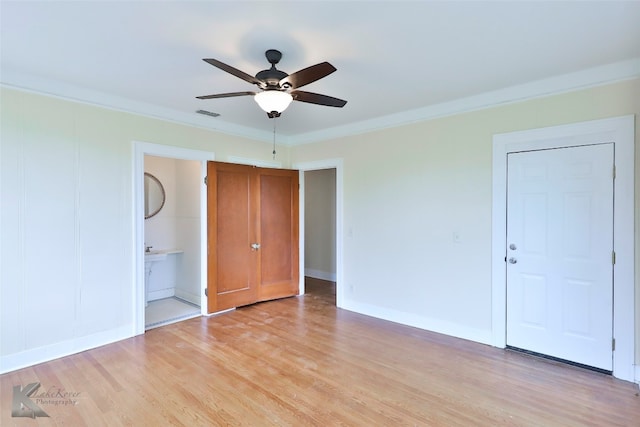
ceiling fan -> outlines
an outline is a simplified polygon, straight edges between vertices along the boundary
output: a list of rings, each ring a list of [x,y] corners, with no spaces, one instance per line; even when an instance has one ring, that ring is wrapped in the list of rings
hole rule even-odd
[[[291,74],[279,70],[275,67],[282,57],[282,53],[274,49],[269,49],[264,54],[271,65],[270,69],[260,71],[254,77],[215,59],[205,58],[204,61],[249,83],[257,85],[261,90],[260,92],[246,91],[200,96],[195,97],[201,99],[209,99],[242,96],[252,95],[261,108],[266,112],[269,118],[279,117],[292,101],[297,101],[326,106],[343,107],[347,101],[329,96],[315,93],[297,90],[299,88],[322,78],[334,72],[336,68],[326,61],[306,68]]]

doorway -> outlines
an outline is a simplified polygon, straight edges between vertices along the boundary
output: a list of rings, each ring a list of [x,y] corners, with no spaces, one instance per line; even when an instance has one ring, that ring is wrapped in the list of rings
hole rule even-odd
[[[144,155],[145,183],[145,219],[144,223],[145,271],[145,330],[151,329],[195,317],[201,315],[200,268],[200,221],[201,203],[199,189],[201,181],[201,166],[199,161],[156,156]]]
[[[196,285],[198,294],[195,298],[199,298],[200,314],[206,314],[206,301],[204,293],[207,278],[206,263],[206,189],[204,183],[204,178],[206,174],[206,162],[215,158],[214,153],[171,146],[134,141],[133,190],[134,199],[132,249],[135,277],[132,292],[134,325],[134,334],[139,335],[145,332],[146,295],[145,288],[145,240],[144,229],[145,225],[144,204],[144,163],[145,155],[174,159],[195,161],[200,163],[200,188],[192,190],[200,194],[194,196],[202,201],[200,205],[200,212],[199,237],[195,237],[195,245],[199,245],[199,254],[190,268],[200,269],[200,283]]]
[[[300,281],[300,295],[306,294],[305,279],[306,274],[317,276],[309,286],[325,285],[334,286],[329,291],[335,293],[335,306],[343,307],[344,296],[343,275],[343,175],[343,159],[327,159],[318,161],[294,163],[293,168],[300,171],[300,181],[301,192],[300,197],[301,241],[300,270],[305,272]],[[307,258],[307,252],[304,248],[309,244],[313,244],[313,234],[310,238],[306,235],[307,221],[313,221],[313,217],[307,214],[306,207],[311,205],[307,204],[307,197],[313,197],[314,190],[307,187],[307,172],[320,171],[320,175],[334,175],[330,180],[321,178],[320,191],[330,194],[331,201],[325,202],[333,212],[330,221],[333,228],[333,239],[328,239],[335,250],[333,254],[328,254],[323,249],[321,257],[334,258],[330,260],[325,259],[322,263],[308,266],[306,262]],[[335,273],[328,271],[332,268],[322,266],[335,266]],[[329,191],[328,185],[334,187],[334,191]],[[307,190],[311,190],[311,195],[307,195]],[[319,290],[326,292],[326,287]]]
[[[615,342],[612,371],[614,376],[632,382],[635,376],[634,293],[634,116],[621,117],[525,131],[494,135],[493,142],[493,198],[492,221],[492,324],[493,346],[506,348],[507,274],[508,245],[507,238],[507,166],[509,153],[604,144],[613,144],[615,166],[613,231],[613,247],[615,259],[613,266],[613,338]]]
[[[336,168],[313,170],[304,172],[305,194],[304,244],[305,262],[305,292],[324,295],[333,300],[335,306],[336,254]]]

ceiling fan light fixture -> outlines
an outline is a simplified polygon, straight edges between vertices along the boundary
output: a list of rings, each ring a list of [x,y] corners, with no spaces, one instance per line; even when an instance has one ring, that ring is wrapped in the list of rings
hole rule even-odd
[[[261,109],[268,113],[276,112],[279,113],[283,112],[289,105],[293,99],[292,95],[286,92],[278,90],[266,90],[256,94],[254,98]]]

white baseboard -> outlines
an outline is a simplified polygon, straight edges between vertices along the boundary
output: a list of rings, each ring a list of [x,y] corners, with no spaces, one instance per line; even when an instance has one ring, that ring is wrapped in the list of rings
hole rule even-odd
[[[454,323],[426,317],[411,313],[402,312],[390,309],[357,302],[349,300],[345,300],[340,308],[377,318],[442,334],[472,341],[484,344],[491,345],[492,341],[492,334],[490,329],[486,330],[474,328]]]
[[[154,291],[150,291],[148,294],[148,301],[153,301],[157,300],[171,297],[175,295],[175,288],[166,288],[168,289],[163,289]]]
[[[336,273],[325,272],[323,271],[313,269],[305,268],[305,276],[314,278],[324,280],[335,282],[336,280]]]
[[[635,365],[635,383],[640,384],[640,365]]]
[[[65,341],[0,357],[0,374],[20,369],[74,354],[118,341],[132,337],[133,325],[129,325],[106,331]]]
[[[176,288],[175,291],[175,295],[176,297],[196,305],[200,306],[201,304],[201,299],[199,295],[195,294]]]

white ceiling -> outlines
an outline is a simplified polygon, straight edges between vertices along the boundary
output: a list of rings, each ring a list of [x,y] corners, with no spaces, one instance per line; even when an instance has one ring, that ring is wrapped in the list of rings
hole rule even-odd
[[[276,122],[280,142],[299,143],[371,129],[640,75],[640,1],[564,2],[519,1],[508,2],[346,1],[66,1],[2,1],[1,6],[1,84],[52,94],[115,108],[202,126],[267,141],[273,137],[273,123],[250,97],[198,100],[196,95],[253,90],[257,87],[205,63],[201,58],[214,58],[253,75],[269,66],[263,53],[272,47],[284,53],[278,68],[289,73],[326,60],[335,66],[338,71],[301,89],[348,100],[344,109],[294,102]],[[221,114],[214,119],[194,113],[200,108]]]

